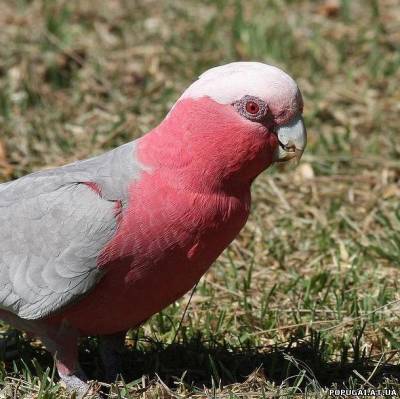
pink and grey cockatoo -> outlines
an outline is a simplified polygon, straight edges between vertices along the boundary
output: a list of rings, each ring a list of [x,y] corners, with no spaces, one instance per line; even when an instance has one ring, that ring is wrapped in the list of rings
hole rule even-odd
[[[0,185],[0,319],[39,338],[55,357],[59,376],[70,389],[76,389],[81,397],[88,388],[78,362],[78,340],[81,335],[100,335],[102,357],[107,359],[110,377],[114,376],[118,362],[116,350],[118,342],[123,342],[126,331],[137,326],[191,289],[220,254],[238,234],[248,219],[251,198],[250,189],[253,179],[274,162],[301,156],[306,144],[306,132],[302,117],[303,100],[298,87],[292,78],[278,68],[257,62],[237,62],[210,69],[201,75],[182,95],[161,123],[143,137],[96,157],[50,170],[40,171]]]

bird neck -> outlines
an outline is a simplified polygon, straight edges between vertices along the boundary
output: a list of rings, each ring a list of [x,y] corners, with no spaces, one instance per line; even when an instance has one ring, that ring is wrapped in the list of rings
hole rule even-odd
[[[154,170],[161,170],[172,182],[180,187],[198,191],[228,191],[235,192],[243,190],[248,191],[253,180],[260,173],[272,162],[272,155],[268,156],[271,145],[261,127],[251,123],[245,123],[230,106],[217,104],[208,97],[196,100],[190,99],[179,101],[160,125],[147,134],[141,139],[139,147],[139,159]]]

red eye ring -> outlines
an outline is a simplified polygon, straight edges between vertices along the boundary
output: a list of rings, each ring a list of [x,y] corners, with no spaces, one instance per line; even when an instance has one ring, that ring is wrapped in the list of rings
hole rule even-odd
[[[254,101],[251,100],[247,101],[245,107],[246,111],[250,114],[255,115],[259,112],[260,108],[258,104]]]

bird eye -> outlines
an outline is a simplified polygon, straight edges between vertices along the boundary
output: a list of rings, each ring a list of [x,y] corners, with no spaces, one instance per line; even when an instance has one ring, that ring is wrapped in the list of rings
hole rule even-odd
[[[247,101],[246,106],[246,111],[249,113],[254,115],[258,113],[260,108],[258,104],[256,102],[252,101]]]
[[[244,117],[252,121],[259,122],[264,121],[267,116],[268,112],[268,107],[266,103],[262,100],[257,97],[246,95],[239,100],[232,103],[235,109]]]

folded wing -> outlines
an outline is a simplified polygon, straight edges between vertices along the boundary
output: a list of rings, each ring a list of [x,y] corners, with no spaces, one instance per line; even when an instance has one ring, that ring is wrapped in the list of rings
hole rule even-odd
[[[78,300],[92,290],[103,275],[103,271],[97,268],[97,259],[102,250],[115,233],[117,228],[116,201],[126,202],[127,184],[138,176],[140,167],[133,161],[133,145],[129,147],[125,146],[99,157],[69,165],[65,167],[33,174],[0,186],[0,307],[26,319],[36,319],[45,317]],[[88,183],[93,183],[100,188],[101,194]]]

